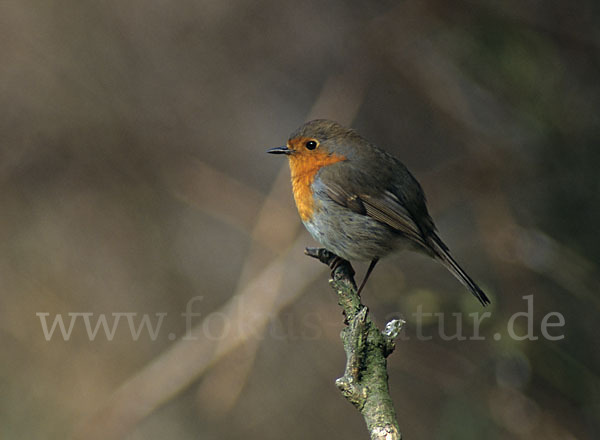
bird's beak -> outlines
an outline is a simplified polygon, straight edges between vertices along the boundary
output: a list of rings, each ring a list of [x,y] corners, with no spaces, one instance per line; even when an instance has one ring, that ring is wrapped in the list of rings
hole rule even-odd
[[[284,154],[289,155],[293,153],[293,150],[291,150],[286,146],[282,146],[278,147],[272,148],[268,150],[267,149],[267,153],[274,154]]]

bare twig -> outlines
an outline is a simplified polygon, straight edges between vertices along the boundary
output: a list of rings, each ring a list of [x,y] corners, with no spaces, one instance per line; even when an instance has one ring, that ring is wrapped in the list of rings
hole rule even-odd
[[[386,326],[382,333],[369,317],[367,307],[362,305],[354,280],[354,271],[349,262],[340,259],[334,254],[324,249],[307,249],[306,254],[334,267],[330,284],[336,290],[340,304],[346,317],[347,326],[341,333],[341,337],[347,357],[344,375],[336,380],[336,384],[342,393],[363,415],[372,440],[400,440],[401,435],[389,391],[386,358],[394,349],[394,340],[405,321],[392,319]]]

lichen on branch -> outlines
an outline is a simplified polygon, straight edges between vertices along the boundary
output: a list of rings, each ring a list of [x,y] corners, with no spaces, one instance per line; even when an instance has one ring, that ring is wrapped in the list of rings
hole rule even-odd
[[[354,271],[350,263],[325,249],[316,249],[308,248],[306,254],[317,259],[332,269],[330,285],[338,293],[338,303],[342,307],[347,326],[342,330],[341,335],[347,358],[344,375],[336,380],[336,384],[345,398],[353,404],[361,413],[373,440],[400,440],[401,435],[389,391],[386,359],[394,349],[394,340],[405,321],[393,320],[388,323],[382,333],[368,315],[368,308],[361,303],[354,279]]]

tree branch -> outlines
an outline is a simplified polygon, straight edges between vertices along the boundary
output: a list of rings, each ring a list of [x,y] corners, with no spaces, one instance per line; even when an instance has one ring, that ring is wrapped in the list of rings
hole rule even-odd
[[[331,287],[337,292],[339,303],[343,310],[347,326],[342,330],[341,335],[347,359],[344,375],[336,380],[336,384],[346,399],[350,401],[363,415],[372,440],[401,440],[401,435],[389,391],[386,358],[394,349],[394,340],[405,321],[400,320],[391,320],[382,333],[368,315],[368,308],[361,303],[354,279],[354,271],[350,263],[325,249],[315,249],[307,248],[305,253],[328,265],[332,270]]]

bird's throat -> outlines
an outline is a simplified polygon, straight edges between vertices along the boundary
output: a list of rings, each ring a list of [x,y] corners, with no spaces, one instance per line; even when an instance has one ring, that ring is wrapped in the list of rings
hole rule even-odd
[[[289,161],[291,173],[291,178],[294,196],[297,208],[301,218],[305,222],[310,220],[313,214],[315,205],[313,197],[312,184],[317,173],[322,167],[346,160],[345,156],[315,152],[308,154],[289,155]]]

